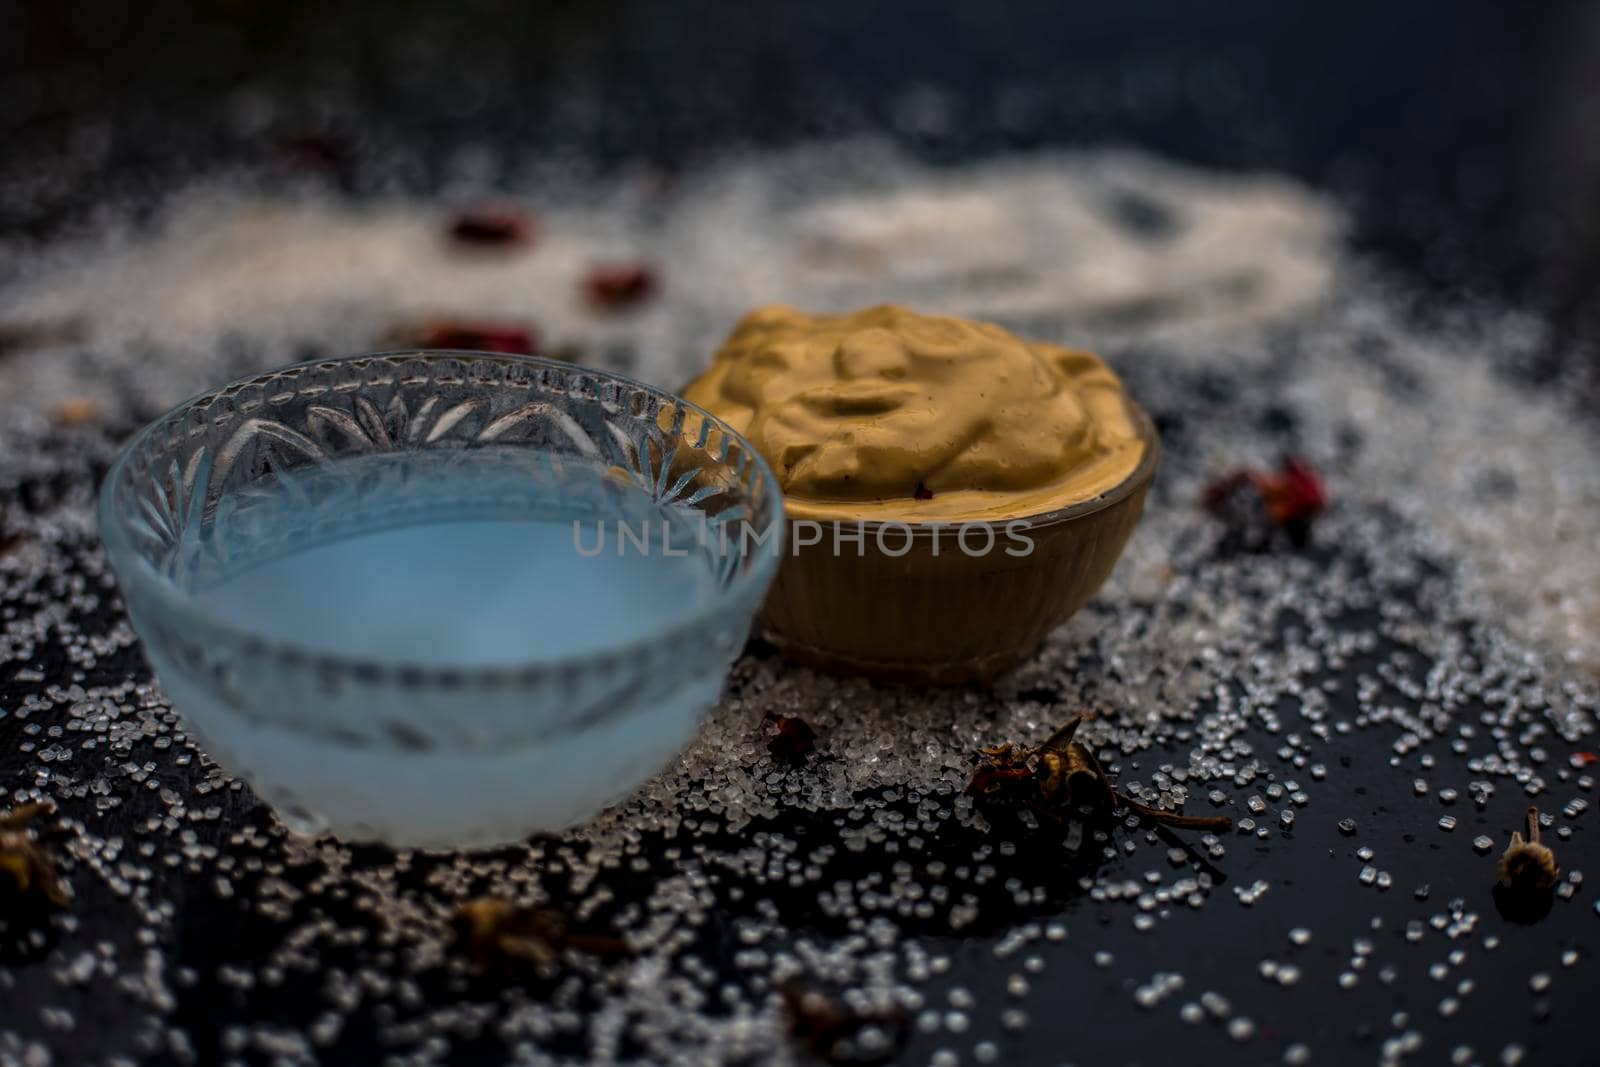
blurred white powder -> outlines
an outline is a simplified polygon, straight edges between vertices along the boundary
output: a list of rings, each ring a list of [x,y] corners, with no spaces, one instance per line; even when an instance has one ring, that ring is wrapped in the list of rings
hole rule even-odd
[[[841,148],[731,163],[653,193],[629,181],[538,209],[540,238],[520,254],[452,248],[444,238],[450,211],[440,204],[393,201],[359,205],[324,197],[268,198],[214,186],[174,196],[155,224],[58,249],[0,298],[3,317],[49,318],[87,313],[102,344],[147,341],[155,364],[205,369],[207,349],[231,332],[271,340],[313,339],[330,351],[369,349],[395,318],[434,313],[530,318],[547,340],[626,341],[640,353],[638,376],[666,384],[693,374],[736,318],[755,304],[777,301],[823,310],[896,300],[963,315],[1052,316],[1113,325],[1142,312],[1142,329],[1171,333],[1258,323],[1303,310],[1324,294],[1333,275],[1339,219],[1328,203],[1275,178],[1219,178],[1124,152],[1058,155],[945,171],[922,168],[868,144],[847,152],[856,180],[845,181],[831,164]],[[662,297],[625,316],[596,316],[582,298],[577,279],[595,262],[638,257],[659,265],[666,285]]]
[[[1366,444],[1333,478],[1338,499],[1393,508],[1445,556],[1460,559],[1464,592],[1557,656],[1600,671],[1600,580],[1591,544],[1600,519],[1600,474],[1594,433],[1550,394],[1533,394],[1504,379],[1493,358],[1535,339],[1527,320],[1479,314],[1474,327],[1433,333],[1409,323],[1378,280],[1341,252],[1342,216],[1328,200],[1280,177],[1209,174],[1124,151],[1020,156],[942,171],[911,163],[879,145],[857,143],[733,161],[658,189],[627,180],[570,199],[530,190],[541,234],[528,250],[464,254],[446,242],[447,205],[396,200],[358,205],[325,196],[268,197],[215,185],[174,196],[155,222],[50,249],[0,297],[0,321],[83,316],[91,332],[86,352],[17,352],[0,364],[0,450],[24,452],[58,399],[90,394],[115,414],[133,395],[149,411],[227,378],[312,352],[323,355],[373,349],[394,322],[436,315],[530,321],[548,346],[579,342],[590,360],[672,388],[692,376],[742,311],[777,300],[820,311],[891,300],[954,314],[991,317],[1051,339],[1098,345],[1127,370],[1140,360],[1228,370],[1274,365],[1269,385],[1300,412],[1299,436],[1314,459],[1337,453],[1339,435],[1355,428]],[[1107,596],[1137,594],[1163,569],[1176,532],[1194,522],[1192,502],[1205,475],[1242,461],[1266,462],[1265,442],[1241,427],[1200,426],[1195,456],[1168,458],[1167,485]],[[585,304],[578,282],[593,262],[641,257],[661,270],[662,295],[627,314],[601,315]],[[1403,390],[1354,350],[1374,336],[1412,383]],[[1298,322],[1298,353],[1285,364],[1271,343],[1272,329]]]

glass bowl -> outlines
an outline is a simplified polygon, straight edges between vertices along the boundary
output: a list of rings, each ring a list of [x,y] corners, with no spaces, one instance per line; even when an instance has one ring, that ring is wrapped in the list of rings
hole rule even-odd
[[[99,527],[132,621],[158,679],[207,753],[246,780],[294,830],[418,847],[477,847],[577,824],[630,792],[683,749],[713,701],[776,571],[785,532],[781,492],[761,456],[722,422],[674,396],[626,378],[549,360],[459,352],[396,352],[301,364],[228,385],[188,401],[140,432],[115,459],[99,495]]]

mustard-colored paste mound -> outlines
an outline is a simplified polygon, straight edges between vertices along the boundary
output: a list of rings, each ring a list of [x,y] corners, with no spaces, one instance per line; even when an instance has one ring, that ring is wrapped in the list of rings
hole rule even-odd
[[[708,370],[685,389],[684,397],[718,415],[749,439],[774,467],[792,516],[822,519],[972,520],[1016,517],[1053,510],[1105,493],[1133,473],[1144,453],[1119,379],[1098,357],[1083,351],[1022,339],[997,326],[879,306],[844,315],[810,315],[779,305],[754,310],[736,326]]]

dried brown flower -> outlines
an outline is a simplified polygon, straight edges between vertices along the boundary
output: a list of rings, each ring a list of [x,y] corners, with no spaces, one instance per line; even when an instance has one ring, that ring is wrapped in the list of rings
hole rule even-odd
[[[1530,805],[1526,812],[1527,838],[1519,832],[1513,833],[1508,847],[1500,859],[1498,865],[1499,881],[1506,888],[1518,893],[1531,894],[1547,893],[1554,887],[1560,876],[1560,868],[1553,851],[1542,843],[1538,808]]]
[[[574,931],[567,915],[558,910],[517,904],[499,897],[485,896],[466,901],[457,909],[452,922],[457,946],[479,967],[531,966],[542,969],[552,967],[559,963],[562,952],[568,949],[602,957],[613,957],[630,954],[626,943],[619,938]]]
[[[0,918],[67,906],[70,898],[56,871],[53,861],[29,825],[34,819],[54,812],[54,805],[46,800],[22,805],[0,814]]]
[[[1036,749],[1023,749],[1009,743],[979,750],[979,764],[967,786],[967,794],[978,797],[1019,803],[1059,821],[1081,805],[1109,815],[1124,810],[1173,828],[1227,831],[1233,824],[1227,816],[1189,816],[1149,807],[1116,790],[1090,749],[1073,739],[1079,726],[1093,717],[1091,712],[1080,712]]]

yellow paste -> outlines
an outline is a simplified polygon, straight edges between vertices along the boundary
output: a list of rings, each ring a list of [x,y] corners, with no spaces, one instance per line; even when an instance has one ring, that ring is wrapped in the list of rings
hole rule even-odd
[[[709,369],[684,390],[685,398],[717,414],[750,440],[775,469],[792,517],[825,520],[963,521],[1009,518],[1055,510],[1102,494],[1129,477],[1145,454],[1120,381],[1101,359],[1087,352],[1023,339],[997,326],[882,306],[842,315],[809,315],[784,306],[768,306],[753,311],[736,326]]]

